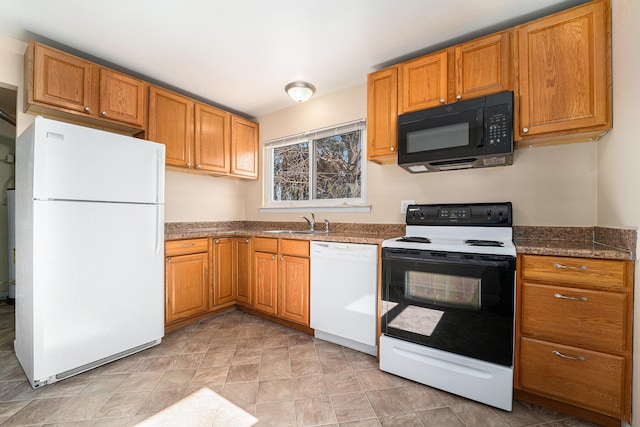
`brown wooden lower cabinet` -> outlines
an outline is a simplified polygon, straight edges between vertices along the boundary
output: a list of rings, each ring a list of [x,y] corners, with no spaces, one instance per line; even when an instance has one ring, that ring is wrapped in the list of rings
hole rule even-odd
[[[518,258],[515,382],[515,397],[575,415],[603,425],[620,425],[620,420],[631,420],[631,369],[633,294],[633,265],[632,261],[529,255],[520,254]]]
[[[278,262],[276,253],[260,252],[256,251],[254,254],[254,294],[253,307],[258,310],[262,311],[266,313],[275,315],[277,312],[277,276]]]
[[[309,286],[310,282],[309,241],[268,238],[254,238],[254,293],[253,308],[280,318],[305,326],[309,326]]]
[[[167,242],[165,249],[165,324],[170,324],[205,313],[209,310],[209,258],[208,239],[196,239]]]
[[[166,259],[165,282],[166,303],[165,314],[165,330],[171,330],[199,320],[215,312],[237,306],[256,313],[263,313],[272,320],[289,322],[293,326],[309,331],[309,311],[310,275],[309,242],[301,240],[269,238],[224,237],[169,241],[165,245]]]
[[[252,258],[252,240],[249,238],[233,238],[233,253],[235,257],[232,264],[234,273],[234,281],[236,289],[236,302],[248,305],[252,305],[252,288],[251,284]]]
[[[212,307],[235,301],[236,295],[235,287],[233,281],[233,238],[212,238],[213,262],[213,292]]]
[[[278,314],[281,318],[305,325],[309,325],[310,264],[309,258],[292,256],[281,256],[279,267],[279,284],[278,289],[279,297]]]

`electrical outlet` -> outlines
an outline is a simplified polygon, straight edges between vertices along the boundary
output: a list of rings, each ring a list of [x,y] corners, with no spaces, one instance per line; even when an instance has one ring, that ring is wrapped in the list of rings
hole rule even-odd
[[[401,206],[400,213],[405,214],[406,214],[407,208],[410,204],[415,204],[415,200],[402,200],[401,202]]]

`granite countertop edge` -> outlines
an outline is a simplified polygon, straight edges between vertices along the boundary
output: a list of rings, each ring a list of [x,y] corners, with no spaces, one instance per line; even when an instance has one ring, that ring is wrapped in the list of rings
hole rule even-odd
[[[591,241],[559,241],[518,239],[514,241],[518,255],[519,254],[573,257],[586,258],[616,259],[619,260],[632,260],[635,258],[631,251],[617,248]]]
[[[350,243],[381,244],[383,240],[398,236],[398,234],[357,233],[343,232],[330,232],[327,234],[281,234],[250,230],[221,230],[215,231],[186,231],[165,233],[165,241],[173,240],[217,237],[215,238],[236,237],[256,237],[283,238],[295,240],[323,241]]]
[[[514,242],[517,254],[525,254],[625,260],[635,260],[636,230],[631,230],[602,228],[598,227],[522,227],[514,227]],[[285,234],[269,233],[264,230],[295,229],[290,223],[271,223],[232,221],[233,222],[195,223],[166,223],[165,228],[165,241],[197,238],[254,237],[284,238],[293,240],[326,241],[348,243],[381,244],[383,240],[405,235],[404,224],[337,224],[335,229],[326,234]]]

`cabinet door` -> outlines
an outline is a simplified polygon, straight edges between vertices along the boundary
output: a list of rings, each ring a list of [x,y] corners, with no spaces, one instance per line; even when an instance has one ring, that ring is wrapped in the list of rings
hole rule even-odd
[[[195,168],[212,172],[229,173],[230,169],[230,113],[199,103],[195,103]]]
[[[402,90],[401,94],[402,104],[401,113],[421,110],[447,103],[448,73],[448,55],[447,51],[442,51],[419,58],[402,64],[401,72]]]
[[[208,311],[209,307],[208,264],[208,253],[203,253],[194,254],[171,257],[166,257],[165,268],[165,322],[168,323],[193,316]]]
[[[455,97],[457,101],[483,96],[511,89],[510,32],[505,31],[455,46]]]
[[[231,119],[231,174],[239,177],[257,179],[258,175],[258,124],[232,114]]]
[[[233,273],[233,239],[229,238],[221,238],[219,239],[213,239],[213,261],[214,265],[213,276],[213,305],[216,306],[230,302],[235,299],[235,290]]]
[[[275,315],[277,311],[277,267],[278,263],[276,254],[260,252],[254,252],[254,273],[253,278],[254,284],[253,307],[258,310]]]
[[[627,323],[628,316],[625,310],[628,306],[627,295],[623,293],[607,292],[569,287],[554,286],[524,282],[522,287],[521,330],[522,334],[533,337],[560,342],[568,345],[577,346],[594,350],[612,352],[622,352],[626,351]]]
[[[283,256],[280,258],[279,285],[279,300],[278,313],[279,317],[308,326],[309,324],[309,292],[310,276],[309,259],[300,257]]]
[[[133,125],[139,127],[144,127],[144,116],[146,108],[146,84],[142,81],[120,73],[104,68],[100,68],[100,86],[99,115],[105,118]]]
[[[538,136],[569,131],[585,131],[595,128],[610,129],[610,98],[611,68],[608,47],[610,37],[606,2],[594,2],[546,17],[519,27],[518,32],[520,115],[520,137]]]
[[[42,103],[61,108],[91,114],[92,90],[92,64],[79,58],[39,44],[33,43],[33,90],[28,92],[33,94],[33,101]]]
[[[624,357],[591,351],[522,337],[521,342],[521,353],[519,363],[520,384],[523,390],[532,392],[564,402],[617,418],[628,420],[630,414],[629,393],[625,377],[631,374],[627,369]]]
[[[368,75],[367,108],[367,154],[368,160],[380,163],[391,163],[397,160],[397,131],[398,109],[398,70],[395,66]]]
[[[190,99],[157,87],[151,87],[149,93],[149,115],[148,140],[165,144],[166,148],[166,165],[186,167],[192,167],[194,115],[194,101]]]
[[[251,304],[251,272],[252,268],[251,255],[251,239],[247,238],[233,238],[234,250],[234,270],[235,276],[234,281],[236,285],[236,300],[243,303]]]

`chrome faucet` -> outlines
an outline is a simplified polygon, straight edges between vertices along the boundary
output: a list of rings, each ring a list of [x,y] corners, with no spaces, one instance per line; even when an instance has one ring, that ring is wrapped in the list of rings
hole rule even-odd
[[[301,216],[301,218],[305,220],[308,224],[310,228],[310,230],[314,230],[315,222],[315,217],[314,213],[311,213],[311,220],[310,220],[305,216]]]
[[[329,233],[329,227],[330,223],[328,219],[326,219],[324,220],[325,226],[325,232],[328,233]]]

